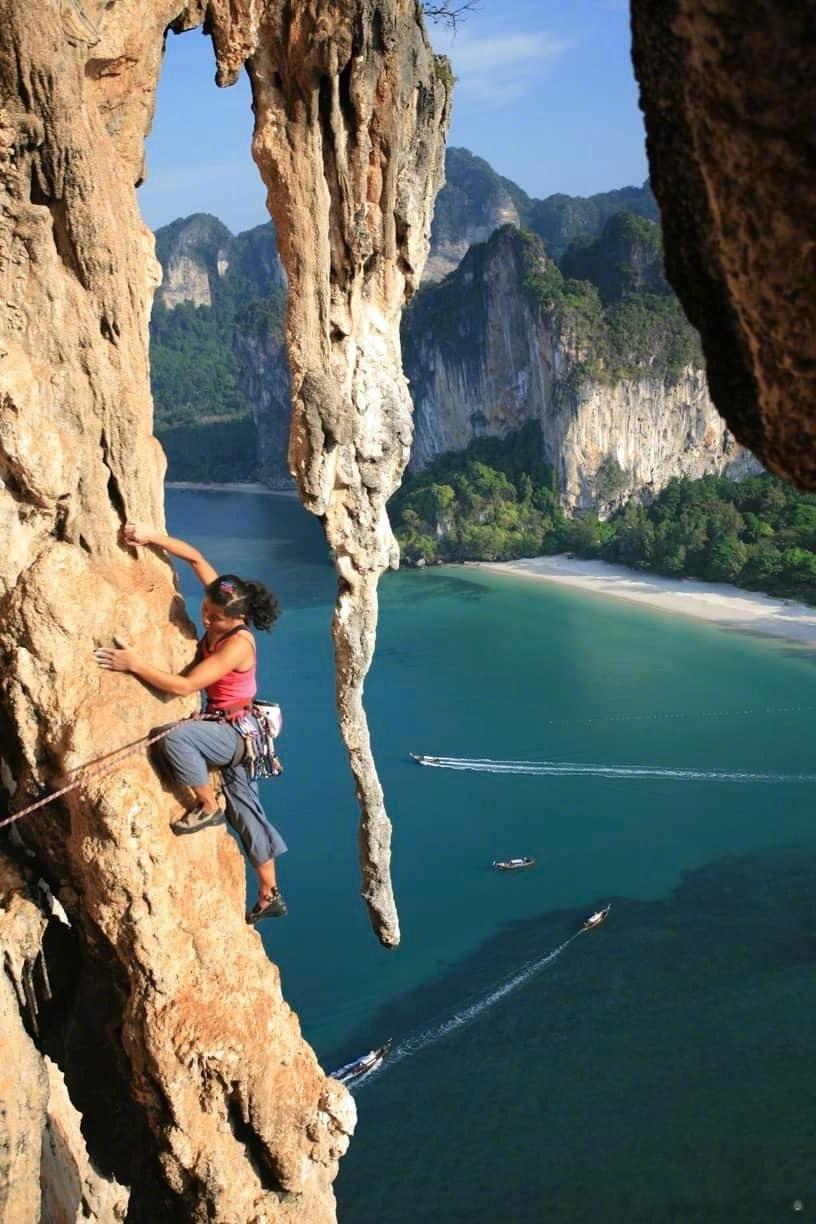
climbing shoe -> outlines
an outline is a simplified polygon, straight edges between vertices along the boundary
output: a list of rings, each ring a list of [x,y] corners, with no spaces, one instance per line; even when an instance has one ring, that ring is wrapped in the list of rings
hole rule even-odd
[[[205,813],[202,806],[198,804],[192,809],[188,811],[170,826],[176,835],[184,835],[194,833],[204,829],[214,827],[225,823],[225,812],[220,808],[209,814]]]
[[[253,925],[265,918],[282,917],[287,914],[287,906],[280,891],[276,888],[266,899],[259,898],[252,910],[247,913],[246,918],[247,923]]]

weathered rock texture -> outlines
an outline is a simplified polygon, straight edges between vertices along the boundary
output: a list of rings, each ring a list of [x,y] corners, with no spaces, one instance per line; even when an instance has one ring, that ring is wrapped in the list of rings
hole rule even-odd
[[[359,842],[364,897],[381,941],[395,945],[400,935],[389,875],[390,832],[362,705],[362,688],[374,650],[377,613],[377,582],[384,568],[398,565],[398,551],[386,513],[386,502],[398,484],[410,453],[412,407],[400,355],[399,323],[402,306],[417,290],[428,248],[431,213],[443,171],[442,139],[449,117],[450,72],[438,71],[429,45],[417,26],[415,0],[396,0],[388,7],[360,0],[357,20],[348,5],[305,5],[296,23],[271,7],[259,25],[260,47],[248,63],[257,115],[252,151],[264,179],[289,285],[287,330],[293,413],[289,459],[305,505],[320,517],[335,557],[340,589],[333,627],[340,720],[363,814]],[[215,35],[225,72],[239,63],[240,38],[226,51]]]
[[[39,1221],[41,1204],[40,1173],[42,1143],[48,1096],[48,1079],[43,1059],[26,1030],[23,1017],[27,1016],[30,1024],[36,1004],[36,978],[42,964],[42,938],[46,923],[37,906],[28,900],[25,882],[10,863],[0,860],[0,946],[3,962],[0,978],[0,1221]]]
[[[70,1101],[60,1068],[37,1045],[53,998],[45,944],[48,922],[41,909],[41,894],[31,876],[2,855],[0,859],[0,941],[4,970],[0,979],[0,1219],[10,1222],[34,1220],[58,1224],[87,1220],[110,1224],[125,1218],[129,1196],[128,1190],[102,1175],[93,1167],[80,1128],[80,1116]]]
[[[147,364],[147,318],[159,271],[135,199],[166,29],[207,24],[217,51],[219,81],[230,83],[248,57],[256,110],[255,156],[269,184],[290,286],[290,338],[295,416],[291,455],[307,505],[322,517],[338,559],[340,591],[335,627],[340,715],[365,815],[361,843],[367,900],[384,943],[398,939],[388,874],[388,825],[370,751],[360,692],[374,643],[377,576],[396,556],[383,506],[408,457],[411,415],[397,347],[399,310],[421,272],[449,102],[412,3],[198,3],[79,0],[2,0],[0,10],[0,249],[4,330],[0,348],[0,521],[4,546],[0,558],[3,752],[19,805],[79,766],[192,709],[190,701],[161,701],[126,675],[97,672],[91,649],[117,636],[170,670],[190,659],[192,631],[164,558],[124,548],[120,530],[127,517],[162,524],[162,455],[152,436]],[[324,1076],[281,996],[279,974],[243,920],[244,864],[223,831],[176,842],[168,826],[178,807],[145,758],[137,756],[24,823],[25,835],[77,931],[81,981],[65,1000],[59,1062],[96,1166],[131,1190],[130,1220],[327,1221],[335,1218],[331,1183],[354,1124],[354,1106],[345,1089]],[[14,1223],[37,1219],[33,1198],[21,1203]],[[44,1097],[48,1088],[33,1066],[34,1090]],[[6,1109],[18,1108],[12,1084]]]
[[[633,0],[634,64],[640,83],[653,188],[661,206],[669,278],[703,340],[712,397],[733,431],[769,468],[803,488],[816,489],[816,247],[813,225],[816,173],[813,132],[816,119],[816,15],[812,3],[776,4],[762,0]]]
[[[546,270],[544,250],[509,229],[495,235],[487,246],[473,248],[445,285],[423,292],[422,317],[406,317],[405,362],[415,402],[415,439],[410,466],[419,470],[442,452],[462,450],[477,436],[503,436],[533,419],[540,424],[545,458],[554,469],[566,508],[599,511],[603,516],[630,497],[653,498],[673,476],[695,477],[724,472],[733,475],[757,469],[754,460],[734,439],[708,396],[705,373],[691,363],[671,374],[645,364],[626,373],[604,371],[591,338],[577,334],[563,315],[542,305],[525,286],[537,265]],[[657,368],[666,354],[654,354]]]
[[[80,1128],[81,1116],[71,1103],[62,1073],[47,1055],[44,1060],[48,1077],[49,1093],[47,1122],[43,1141],[40,1179],[42,1190],[42,1218],[55,1224],[79,1224],[88,1219],[110,1224],[126,1219],[130,1191],[100,1176],[89,1159]]]

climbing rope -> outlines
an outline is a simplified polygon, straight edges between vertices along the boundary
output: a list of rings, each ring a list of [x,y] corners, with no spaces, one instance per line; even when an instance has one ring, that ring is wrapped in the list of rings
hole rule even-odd
[[[0,820],[0,829],[16,822],[77,788],[90,779],[101,776],[111,771],[129,757],[159,741],[168,735],[177,727],[189,719],[178,719],[155,734],[144,736],[123,748],[114,750],[103,758],[86,766],[82,766],[76,771],[77,775],[73,780],[61,788],[41,798],[35,802]],[[218,716],[204,714],[189,716],[200,719],[211,719]]]

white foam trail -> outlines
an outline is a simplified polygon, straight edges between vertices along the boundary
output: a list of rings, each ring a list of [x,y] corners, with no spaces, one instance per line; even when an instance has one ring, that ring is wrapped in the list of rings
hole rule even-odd
[[[628,765],[612,766],[603,764],[568,762],[493,760],[485,758],[458,758],[436,757],[424,761],[424,767],[464,771],[537,776],[593,776],[614,779],[651,779],[685,781],[758,783],[816,783],[816,775],[801,773],[763,773],[735,770],[702,769]]]
[[[393,1065],[417,1053],[471,1022],[523,985],[556,959],[583,931],[578,931],[544,957],[528,963],[511,976],[473,1003],[456,1011],[440,1022],[427,1026],[413,1036],[408,1036],[393,1049],[384,1063],[348,1086],[353,1091],[364,1082],[369,1082]]]

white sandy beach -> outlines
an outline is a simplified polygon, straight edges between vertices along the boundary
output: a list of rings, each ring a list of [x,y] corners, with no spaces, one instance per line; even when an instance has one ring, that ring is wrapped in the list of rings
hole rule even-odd
[[[180,490],[218,492],[233,492],[250,493],[276,496],[297,497],[296,489],[273,489],[259,482],[235,482],[217,483],[174,481],[166,481],[165,489]]]
[[[572,559],[565,554],[497,563],[472,563],[483,569],[576,587],[583,590],[647,605],[672,614],[680,614],[763,635],[784,638],[808,647],[816,647],[816,607],[744,590],[725,584],[713,584],[686,579],[673,579],[642,573],[603,562]]]

